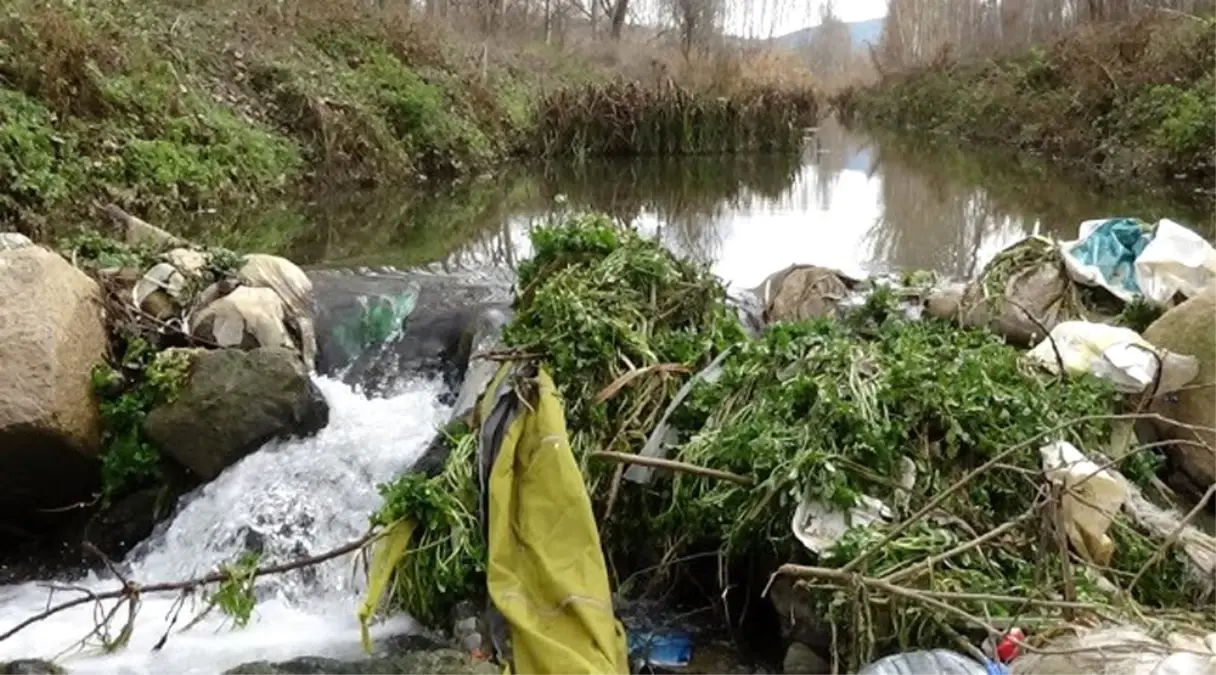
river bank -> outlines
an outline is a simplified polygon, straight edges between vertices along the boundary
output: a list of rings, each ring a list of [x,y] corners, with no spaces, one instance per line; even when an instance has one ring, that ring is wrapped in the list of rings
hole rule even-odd
[[[1216,139],[1210,112],[1216,105],[1216,44],[1212,43],[1216,30],[1211,18],[1160,12],[1132,20],[1085,25],[1058,41],[1019,56],[990,59],[943,57],[931,65],[885,74],[875,86],[846,90],[834,98],[840,116],[867,124],[1037,154],[1101,184],[1118,188],[1152,188],[1173,193],[1200,193],[1210,202],[1216,173],[1213,155]]]
[[[186,8],[100,0],[72,3],[49,0],[22,0],[12,5],[0,25],[0,145],[6,152],[1,164],[0,220],[37,235],[81,212],[93,198],[111,201],[146,217],[259,203],[300,184],[382,185],[449,182],[476,176],[515,155],[673,154],[793,147],[817,117],[816,100],[805,79],[773,80],[737,60],[729,75],[707,79],[694,63],[685,78],[677,71],[656,76],[648,49],[616,48],[539,46],[526,40],[472,38],[416,18],[346,2],[240,3],[211,0]]]

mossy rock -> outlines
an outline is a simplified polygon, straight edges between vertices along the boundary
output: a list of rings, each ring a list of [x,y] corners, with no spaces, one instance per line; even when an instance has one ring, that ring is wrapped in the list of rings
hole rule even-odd
[[[226,468],[275,438],[311,435],[328,425],[329,408],[324,396],[308,376],[298,354],[288,348],[264,347],[252,350],[226,349],[204,351],[193,358],[186,383],[173,401],[155,408],[146,417],[143,430],[157,447],[203,480],[211,480]]]
[[[454,675],[473,674],[496,675],[501,671],[490,662],[474,660],[471,656],[452,649],[433,649],[406,653],[397,655],[349,661],[318,657],[303,657],[275,663],[264,661],[247,663],[226,671],[225,675],[425,675]]]
[[[7,675],[65,675],[66,670],[52,662],[38,659],[20,659],[0,664],[0,673]]]

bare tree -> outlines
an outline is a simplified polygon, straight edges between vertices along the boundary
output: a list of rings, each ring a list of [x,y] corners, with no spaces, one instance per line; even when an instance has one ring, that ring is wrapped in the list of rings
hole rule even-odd
[[[714,39],[721,34],[722,26],[725,16],[725,0],[666,0],[666,9],[677,33],[681,50],[685,59],[689,59],[694,48],[706,55]]]

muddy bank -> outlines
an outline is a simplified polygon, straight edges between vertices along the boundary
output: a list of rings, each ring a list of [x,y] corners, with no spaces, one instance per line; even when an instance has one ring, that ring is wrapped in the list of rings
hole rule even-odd
[[[274,3],[243,4],[212,0],[183,9],[98,0],[81,3],[20,0],[0,23],[0,38],[10,47],[0,65],[0,142],[13,158],[1,166],[0,223],[40,238],[69,216],[78,216],[97,198],[157,220],[171,213],[233,209],[261,203],[301,186],[436,185],[481,176],[514,157],[710,153],[762,149],[794,150],[817,117],[817,97],[803,76],[782,86],[739,75],[712,84],[637,78],[624,63],[596,64],[594,54],[507,41],[471,39],[426,17],[350,3],[305,2],[287,13]],[[683,139],[677,146],[658,142],[664,139]]]

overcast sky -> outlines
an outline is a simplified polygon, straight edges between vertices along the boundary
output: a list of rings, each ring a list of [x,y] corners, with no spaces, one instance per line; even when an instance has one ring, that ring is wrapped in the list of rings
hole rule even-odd
[[[743,0],[730,3],[731,9],[727,22],[727,32],[755,37],[764,37],[780,35],[818,24],[821,0]],[[835,0],[834,5],[835,14],[844,22],[862,21],[886,15],[887,0]]]

